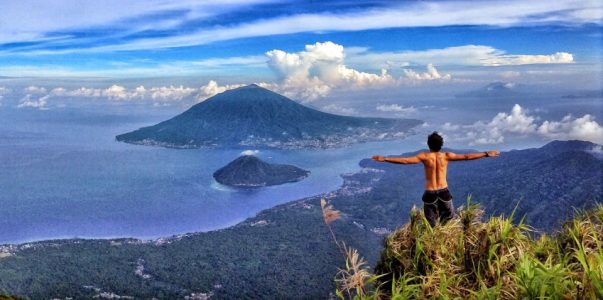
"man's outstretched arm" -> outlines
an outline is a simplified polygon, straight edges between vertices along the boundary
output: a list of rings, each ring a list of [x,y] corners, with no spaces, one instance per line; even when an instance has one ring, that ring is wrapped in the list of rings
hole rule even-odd
[[[417,156],[409,157],[386,157],[378,155],[374,155],[371,159],[382,162],[386,162],[400,164],[416,164],[421,162],[421,160],[417,154]]]
[[[488,157],[495,157],[499,156],[500,152],[498,151],[489,151],[485,152],[476,153],[462,154],[456,154],[451,152],[447,152],[446,154],[446,158],[450,161],[467,160],[473,160]]]

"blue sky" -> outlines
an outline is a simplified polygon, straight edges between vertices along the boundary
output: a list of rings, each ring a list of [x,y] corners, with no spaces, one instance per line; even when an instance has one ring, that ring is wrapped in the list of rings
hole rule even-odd
[[[78,1],[74,0],[42,1],[6,1],[0,14],[0,66],[5,76],[84,76],[137,77],[169,76],[230,73],[235,66],[241,77],[258,71],[248,58],[256,57],[259,65],[265,52],[276,49],[294,53],[311,43],[331,41],[347,48],[361,47],[375,53],[429,50],[470,45],[480,45],[492,47],[507,54],[520,55],[549,55],[559,52],[571,53],[577,63],[598,63],[601,58],[601,1],[595,1],[501,1],[273,1],[269,0],[229,1],[116,1]],[[214,62],[211,73],[207,69],[192,67],[194,62],[218,58],[238,58],[247,57],[235,64]],[[182,68],[161,68],[167,64],[190,65]],[[370,65],[361,65],[363,70],[381,69]],[[270,70],[264,67],[261,74],[270,75]],[[454,63],[440,63],[441,68]]]
[[[602,116],[599,102],[603,81],[603,4],[600,0],[510,1],[375,1],[178,0],[116,0],[94,1],[70,0],[7,0],[0,11],[0,106],[24,109],[50,110],[88,103],[81,99],[103,99],[112,103],[139,102],[158,107],[187,107],[225,90],[253,82],[321,110],[343,114],[429,119],[435,105],[444,111],[455,106],[453,102],[439,103],[437,99],[449,99],[467,92],[488,95],[484,88],[496,83],[512,96],[508,103],[487,103],[489,110],[470,113],[457,109],[447,123],[443,121],[436,125],[451,132],[468,127],[474,135],[457,136],[459,141],[488,144],[502,143],[505,135],[539,136],[550,138],[580,138],[603,142],[603,130],[596,119]],[[598,99],[570,106],[558,104],[574,96],[595,95]]]

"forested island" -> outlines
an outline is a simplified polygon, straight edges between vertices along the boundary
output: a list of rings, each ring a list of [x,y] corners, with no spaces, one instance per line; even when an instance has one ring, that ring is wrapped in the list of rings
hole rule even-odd
[[[401,139],[408,135],[411,129],[424,122],[414,119],[398,119],[343,116],[322,112],[302,105],[286,97],[254,84],[221,93],[193,106],[178,116],[155,125],[143,128],[116,136],[117,141],[135,144],[180,148],[220,147],[297,149],[304,148],[331,148],[371,141]]]
[[[217,182],[226,185],[235,187],[248,188],[277,185],[290,182],[294,182],[302,180],[308,176],[310,172],[292,165],[278,164],[271,164],[263,161],[254,155],[242,155],[222,168],[214,172],[213,176]]]

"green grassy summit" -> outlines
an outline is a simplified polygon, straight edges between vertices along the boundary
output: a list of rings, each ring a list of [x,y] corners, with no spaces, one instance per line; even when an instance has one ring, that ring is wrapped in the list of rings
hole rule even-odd
[[[486,221],[482,221],[483,210],[476,205],[468,205],[459,211],[459,217],[445,224],[431,228],[420,211],[415,209],[411,212],[410,221],[385,238],[383,253],[372,274],[368,274],[366,265],[359,258],[348,255],[345,269],[341,270],[337,279],[339,297],[344,298],[381,299],[603,299],[603,205],[599,205],[589,211],[577,212],[573,219],[565,223],[559,231],[551,236],[544,234],[540,235],[521,222],[513,224],[513,217],[493,217]]]

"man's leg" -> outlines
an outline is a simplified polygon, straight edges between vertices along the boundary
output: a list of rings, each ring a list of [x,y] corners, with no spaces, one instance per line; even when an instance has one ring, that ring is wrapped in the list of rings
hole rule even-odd
[[[423,202],[423,208],[425,217],[432,228],[436,225],[438,218],[438,207],[436,202],[437,198],[436,194],[429,193],[425,192],[422,198]]]
[[[454,207],[452,199],[453,197],[447,189],[438,194],[437,208],[439,216],[440,223],[445,224],[446,222],[454,217]]]

